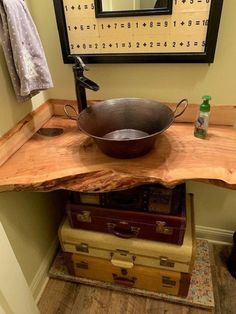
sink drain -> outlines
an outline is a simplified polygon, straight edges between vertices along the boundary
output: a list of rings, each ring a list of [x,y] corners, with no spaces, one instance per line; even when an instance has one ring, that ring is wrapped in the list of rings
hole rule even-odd
[[[40,128],[37,132],[38,134],[43,136],[52,137],[60,135],[65,131],[61,128]]]
[[[110,132],[103,136],[103,138],[111,139],[116,140],[132,140],[145,137],[149,135],[149,134],[143,131],[132,129],[119,129],[121,130],[116,130],[112,132]]]

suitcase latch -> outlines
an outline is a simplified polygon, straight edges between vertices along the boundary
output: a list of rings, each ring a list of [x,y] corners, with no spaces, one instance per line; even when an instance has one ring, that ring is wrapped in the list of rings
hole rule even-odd
[[[89,249],[88,244],[84,243],[79,243],[81,244],[76,245],[76,251],[82,252],[89,253]]]
[[[166,257],[161,256],[160,259],[160,266],[171,267],[173,268],[175,264],[175,262],[171,260],[170,260]]]
[[[91,215],[89,211],[80,211],[76,216],[78,221],[83,222],[91,223]]]
[[[88,269],[88,262],[82,261],[78,262],[76,262],[76,267],[79,268],[84,269]]]
[[[156,232],[159,233],[168,235],[172,235],[173,233],[173,227],[167,226],[167,225],[165,221],[156,221]]]
[[[167,276],[163,276],[162,279],[162,284],[166,286],[170,286],[175,287],[177,283],[177,281],[172,279],[171,278]]]

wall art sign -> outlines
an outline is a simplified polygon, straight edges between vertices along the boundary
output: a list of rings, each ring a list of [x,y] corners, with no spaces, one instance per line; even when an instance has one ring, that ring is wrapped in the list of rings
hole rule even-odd
[[[130,5],[122,8],[121,3],[129,0],[54,0],[54,4],[64,63],[74,63],[74,56],[80,55],[86,63],[121,63],[190,62],[213,63],[222,8],[223,0],[160,0],[161,4],[155,1],[144,8],[141,0],[132,0]],[[161,13],[158,9],[163,10],[164,7],[166,11]],[[155,13],[153,6],[158,7]]]

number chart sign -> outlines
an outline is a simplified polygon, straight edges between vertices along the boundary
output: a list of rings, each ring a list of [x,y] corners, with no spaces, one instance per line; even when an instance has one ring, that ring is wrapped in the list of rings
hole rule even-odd
[[[85,62],[98,63],[131,62],[135,63],[140,62],[205,62],[210,63],[214,61],[214,58],[223,0],[173,0],[172,9],[172,13],[167,15],[152,15],[138,16],[134,14],[130,16],[96,17],[95,4],[93,0],[54,0],[54,4],[63,57],[65,63],[74,63],[74,56],[78,55],[84,58]]]

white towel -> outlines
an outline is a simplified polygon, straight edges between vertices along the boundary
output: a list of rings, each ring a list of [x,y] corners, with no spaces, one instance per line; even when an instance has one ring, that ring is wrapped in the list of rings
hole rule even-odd
[[[28,100],[33,96],[43,90],[53,87],[52,81],[43,49],[36,27],[28,10],[23,0],[0,0],[0,40],[4,53],[8,68],[15,92],[18,101],[23,102]]]

